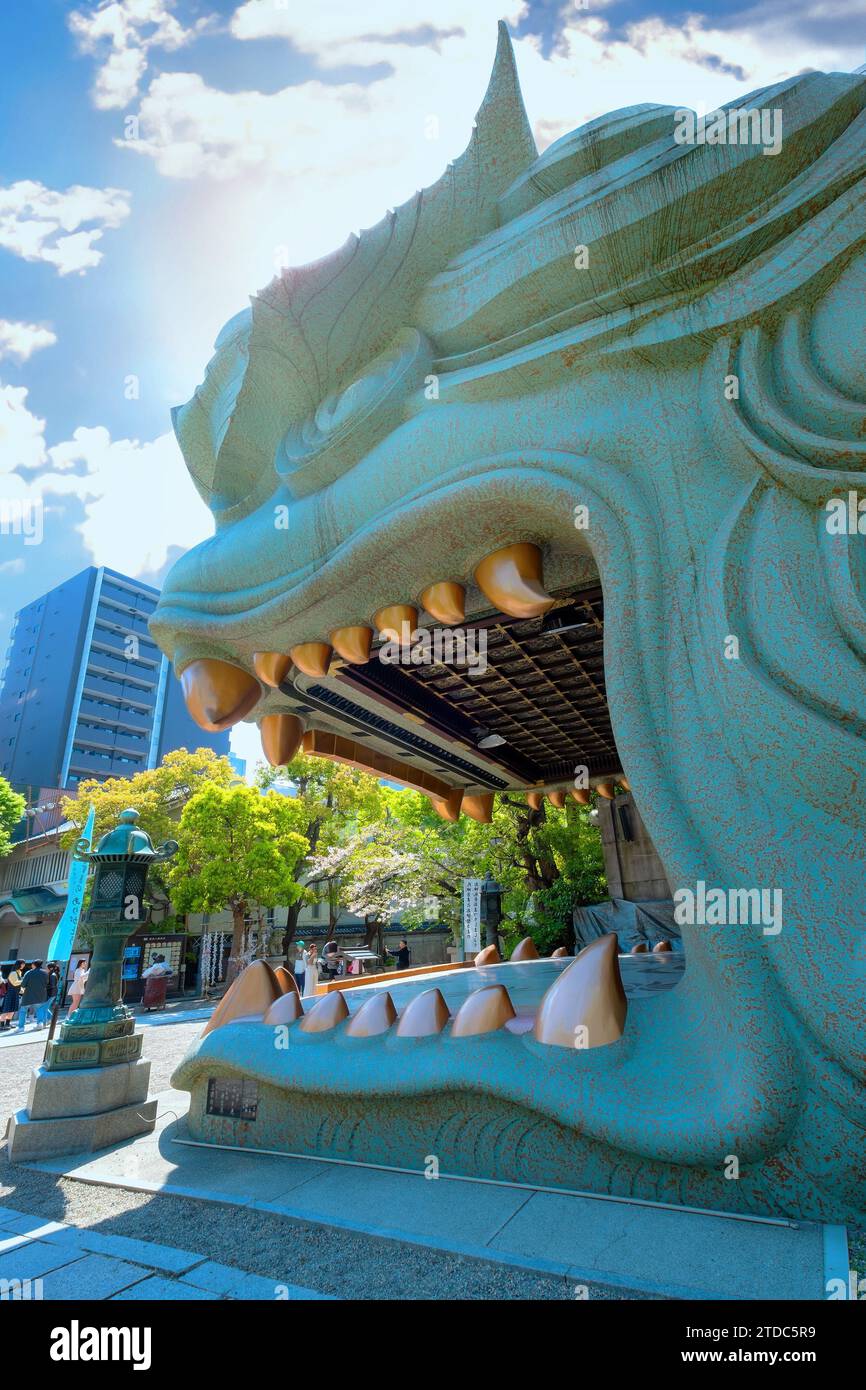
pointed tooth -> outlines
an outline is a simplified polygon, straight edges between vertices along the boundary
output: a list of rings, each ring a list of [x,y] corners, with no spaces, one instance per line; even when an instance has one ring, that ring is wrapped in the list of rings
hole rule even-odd
[[[387,1031],[397,1019],[397,1012],[390,993],[377,991],[352,1017],[345,1031],[347,1036],[358,1037],[370,1037],[379,1035]]]
[[[222,998],[202,1031],[201,1038],[214,1030],[238,1019],[261,1020],[276,1000],[282,997],[281,987],[271,967],[264,961],[255,961],[239,974]]]
[[[539,791],[531,791],[526,794],[527,803],[530,808],[535,811],[539,810],[544,800],[544,793]]]
[[[619,786],[626,792],[630,792],[631,790],[630,784],[628,778],[621,773],[616,780]]]
[[[492,819],[494,792],[471,795],[464,795],[461,807],[462,812],[468,815],[481,824],[490,824]]]
[[[369,660],[373,631],[370,627],[359,625],[336,629],[330,635],[330,640],[333,647],[344,660],[353,664],[364,664]]]
[[[278,688],[281,684],[291,665],[291,660],[289,656],[274,652],[255,652],[253,656],[253,665],[256,676],[263,684],[273,688]]]
[[[464,792],[463,788],[454,788],[446,798],[430,797],[435,812],[444,820],[455,823],[459,818]]]
[[[440,1033],[448,1021],[450,1016],[446,1003],[438,988],[432,988],[414,997],[407,1006],[399,1020],[397,1028],[397,1037],[422,1037]]]
[[[565,947],[559,947],[552,952],[551,959],[558,959],[567,957],[569,953]]]
[[[293,991],[289,989],[279,997],[270,1007],[265,1015],[263,1020],[266,1025],[289,1025],[304,1016],[303,1006],[297,988]]]
[[[604,799],[613,800],[615,796],[615,784],[613,779],[606,779],[597,783],[594,789],[598,795]]]
[[[574,800],[580,804],[585,805],[590,804],[591,800],[591,792],[587,789],[571,789],[570,794]]]
[[[583,949],[547,991],[542,1000],[533,1029],[536,1041],[549,1045],[574,1048],[577,1042],[576,1029],[586,1027],[588,1048],[599,1047],[618,1040],[624,1032],[627,1009],[627,1002],[620,975],[618,960],[618,941],[614,933],[599,938]]]
[[[510,957],[510,962],[520,962],[540,959],[539,953],[531,936],[527,936],[520,941],[513,951]]]
[[[645,942],[639,942],[634,946],[632,947],[629,954],[633,955],[647,953],[649,948]]]
[[[547,793],[547,797],[553,806],[561,810],[564,807],[566,799],[566,792],[563,790],[555,790]]]
[[[541,616],[552,607],[554,600],[547,595],[543,588],[542,557],[539,547],[530,543],[520,543],[505,547],[489,555],[480,563],[475,572],[475,581],[490,602],[507,615],[523,619]]]
[[[456,582],[445,581],[432,584],[421,595],[421,602],[425,610],[439,623],[446,625],[462,624],[465,619],[465,588]]]
[[[652,953],[657,954],[672,953],[672,946],[670,941],[666,940],[661,940],[654,945],[652,949]]]
[[[479,952],[474,958],[474,963],[475,967],[480,967],[501,964],[503,959],[495,945],[488,945]]]
[[[254,707],[261,695],[261,687],[256,679],[243,669],[223,660],[205,658],[194,661],[187,666],[180,677],[184,699],[191,717],[202,728],[210,732],[222,731],[231,727],[245,717]]]
[[[298,645],[290,649],[290,657],[295,666],[304,674],[313,678],[327,676],[332,653],[330,644],[323,642],[310,642]]]
[[[297,716],[289,714],[275,714],[263,717],[260,726],[261,739],[263,751],[269,763],[273,766],[284,766],[292,761],[301,745],[304,732],[304,721]]]
[[[274,973],[283,994],[289,993],[293,992],[299,996],[299,990],[296,978],[294,972],[281,965],[277,967]]]
[[[403,636],[403,625],[408,624],[408,637],[417,629],[418,611],[414,606],[403,604],[395,604],[380,609],[374,616],[374,624],[382,640],[402,642]]]
[[[450,1034],[452,1038],[473,1036],[493,1032],[504,1026],[516,1013],[507,990],[502,984],[483,987],[471,993],[460,1008],[454,1020]]]
[[[328,1031],[332,1029],[349,1016],[348,1007],[341,991],[336,990],[325,995],[314,1007],[310,1012],[305,1014],[299,1026],[302,1031],[314,1033]]]

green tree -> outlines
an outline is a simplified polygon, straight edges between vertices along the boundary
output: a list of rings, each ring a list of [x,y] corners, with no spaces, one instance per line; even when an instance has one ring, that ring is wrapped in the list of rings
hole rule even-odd
[[[293,903],[302,892],[294,874],[298,862],[308,851],[308,840],[298,829],[304,813],[292,798],[242,785],[228,787],[210,784],[194,794],[185,804],[177,831],[178,853],[170,863],[168,885],[175,908],[182,912],[216,912],[228,909],[232,913],[233,939],[227,979],[232,980],[238,971],[244,949],[246,918],[258,909]]]
[[[8,855],[12,849],[11,833],[23,815],[25,807],[25,797],[15,792],[9,782],[0,775],[0,858]]]
[[[503,886],[503,937],[511,946],[523,935],[532,935],[543,952],[561,944],[574,947],[573,907],[602,899],[606,894],[600,836],[586,809],[570,801],[561,811],[545,803],[536,811],[514,795],[496,796],[491,825],[481,825],[465,816],[455,823],[442,822],[424,795],[382,788],[384,814],[380,821],[347,835],[329,851],[315,857],[310,866],[311,875],[338,881],[344,904],[367,920],[369,937],[375,925],[399,911],[408,927],[436,915],[459,936],[463,877],[482,877],[489,873]]]
[[[72,825],[60,841],[64,848],[73,848],[84,829],[91,803],[95,809],[94,844],[117,824],[120,813],[131,806],[139,811],[139,826],[147,832],[156,845],[177,836],[178,823],[184,806],[194,793],[207,785],[228,786],[239,780],[228,759],[205,747],[191,752],[184,748],[167,753],[159,766],[126,778],[116,777],[100,782],[94,779],[81,780],[76,798],[64,798],[63,815]],[[169,863],[154,865],[149,872],[146,905],[148,918],[165,928],[170,909],[167,884]]]
[[[256,784],[263,789],[271,788],[278,779],[289,781],[295,794],[291,799],[298,810],[299,818],[297,829],[308,841],[308,851],[295,865],[295,878],[300,891],[289,907],[283,949],[287,953],[296,931],[298,915],[305,902],[327,901],[331,928],[335,925],[342,905],[339,882],[336,877],[323,874],[310,881],[311,861],[318,855],[325,855],[348,838],[379,822],[385,813],[384,788],[376,777],[347,765],[325,759],[300,755],[284,768],[273,768],[260,763],[256,772]]]

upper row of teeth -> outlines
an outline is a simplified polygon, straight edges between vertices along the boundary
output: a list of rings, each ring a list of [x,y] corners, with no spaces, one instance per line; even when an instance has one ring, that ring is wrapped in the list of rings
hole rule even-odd
[[[253,674],[231,662],[205,657],[188,664],[181,676],[184,697],[192,718],[203,728],[212,732],[228,729],[251,713],[261,697],[262,687],[279,688],[293,665],[312,679],[327,676],[334,653],[351,665],[368,662],[375,633],[383,640],[400,640],[406,623],[411,631],[416,628],[420,609],[412,604],[397,603],[380,608],[373,617],[373,625],[352,625],[331,630],[326,641],[310,641],[291,647],[287,653],[259,652],[253,653]],[[555,602],[544,590],[541,551],[537,545],[522,541],[486,555],[474,571],[475,583],[492,605],[512,618],[527,619],[542,616]],[[261,721],[262,749],[273,766],[283,766],[295,756],[304,741],[305,722],[293,714],[265,715]],[[428,586],[420,595],[420,605],[438,622],[452,627],[465,620],[465,586],[448,579]],[[438,813],[448,820],[456,820],[462,812],[486,824],[492,817],[493,793],[465,794],[461,787],[444,792],[435,786],[427,791]],[[568,793],[585,805],[591,797],[587,789],[562,788],[547,792],[535,791],[528,793],[529,804],[537,809],[546,793],[554,806],[563,807]],[[614,780],[602,778],[595,787],[600,796],[613,798]]]

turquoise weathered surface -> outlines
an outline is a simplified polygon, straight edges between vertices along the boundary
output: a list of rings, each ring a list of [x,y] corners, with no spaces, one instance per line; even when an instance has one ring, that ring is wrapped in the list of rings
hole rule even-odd
[[[297,1032],[281,1052],[262,1023],[233,1023],[208,1035],[178,1070],[177,1084],[194,1088],[193,1126],[206,1138],[220,1137],[202,1114],[202,1077],[233,1073],[262,1081],[260,1117],[241,1142],[422,1167],[425,1153],[465,1171],[724,1207],[840,1220],[866,1208],[866,963],[863,902],[866,876],[866,563],[863,534],[829,525],[828,500],[866,494],[866,77],[808,72],[735,103],[782,112],[783,146],[677,144],[674,107],[643,105],[612,113],[534,154],[505,37],[470,148],[437,185],[316,265],[285,273],[224,329],[203,385],[175,421],[190,471],[217,518],[217,534],[183,557],[169,575],[152,629],[178,671],[206,656],[252,670],[252,654],[320,640],[448,577],[466,583],[468,616],[489,606],[471,583],[477,563],[495,548],[526,540],[542,546],[549,587],[598,575],[604,588],[606,689],[621,763],[673,886],[780,891],[782,927],[683,925],[688,970],[676,990],[632,1005],[622,1041],[589,1051],[543,1047],[529,1036],[359,1040]],[[253,717],[299,710],[303,696],[289,687],[264,692]],[[740,1162],[739,1180],[723,1176],[730,1155]],[[274,527],[275,508],[285,508],[289,529]]]

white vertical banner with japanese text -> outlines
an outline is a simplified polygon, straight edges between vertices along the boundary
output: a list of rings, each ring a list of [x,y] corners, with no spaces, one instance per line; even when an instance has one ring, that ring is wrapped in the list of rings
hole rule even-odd
[[[478,953],[481,949],[481,902],[482,880],[478,878],[463,878],[463,946],[464,958],[471,957]]]

